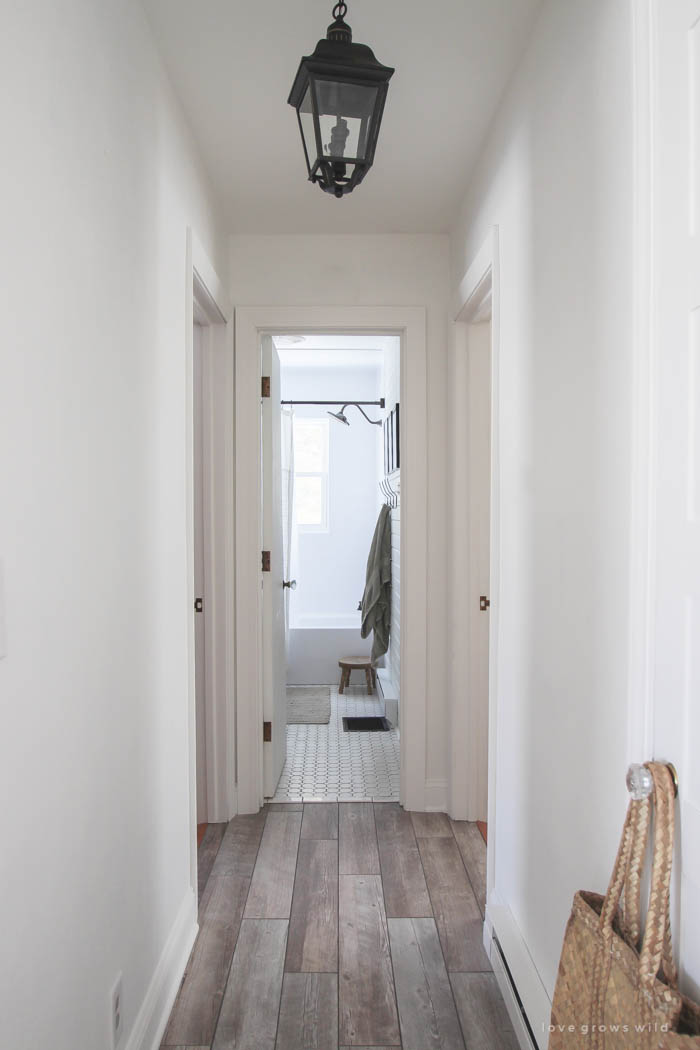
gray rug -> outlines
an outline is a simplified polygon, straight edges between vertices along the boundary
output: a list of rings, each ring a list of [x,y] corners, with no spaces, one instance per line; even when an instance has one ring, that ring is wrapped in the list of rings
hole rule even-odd
[[[326,686],[287,686],[287,723],[298,724],[327,724],[330,720],[331,711],[330,688]]]

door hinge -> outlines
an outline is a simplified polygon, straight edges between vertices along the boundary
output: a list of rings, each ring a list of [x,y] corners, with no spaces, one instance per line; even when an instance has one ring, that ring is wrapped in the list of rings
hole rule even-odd
[[[269,376],[262,376],[261,379],[261,394],[262,398],[269,398],[271,395],[271,382]]]
[[[270,551],[262,550],[262,571],[267,572],[271,571],[271,555]]]
[[[490,601],[487,596],[481,594],[479,601],[479,605],[480,611],[487,611],[490,606]]]
[[[263,742],[272,742],[272,725],[271,721],[263,721]]]
[[[194,603],[194,611],[197,613],[203,613],[203,598],[195,598]]]

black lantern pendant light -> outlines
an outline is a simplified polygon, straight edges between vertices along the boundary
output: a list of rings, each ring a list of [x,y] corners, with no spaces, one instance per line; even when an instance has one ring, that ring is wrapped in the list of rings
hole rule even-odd
[[[297,111],[310,180],[319,184],[323,190],[339,198],[353,190],[362,180],[372,164],[389,81],[395,70],[379,64],[369,46],[352,43],[352,29],[343,21],[348,8],[345,2],[338,2],[333,9],[334,22],[328,27],[327,38],[319,41],[313,54],[302,58],[288,101]]]

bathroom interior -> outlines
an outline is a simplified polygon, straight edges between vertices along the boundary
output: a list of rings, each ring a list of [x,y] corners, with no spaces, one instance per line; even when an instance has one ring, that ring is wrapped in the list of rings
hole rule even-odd
[[[400,337],[396,335],[275,335],[273,343],[280,360],[282,525],[284,558],[287,707],[286,758],[272,801],[400,801]]]

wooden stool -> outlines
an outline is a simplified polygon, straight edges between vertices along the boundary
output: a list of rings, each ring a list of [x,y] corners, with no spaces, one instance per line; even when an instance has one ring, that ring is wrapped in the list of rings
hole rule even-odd
[[[341,669],[341,676],[338,693],[343,695],[345,687],[350,684],[350,675],[353,670],[364,670],[366,678],[367,690],[368,695],[373,695],[376,684],[376,673],[369,659],[365,657],[347,657],[339,660],[339,666]]]

